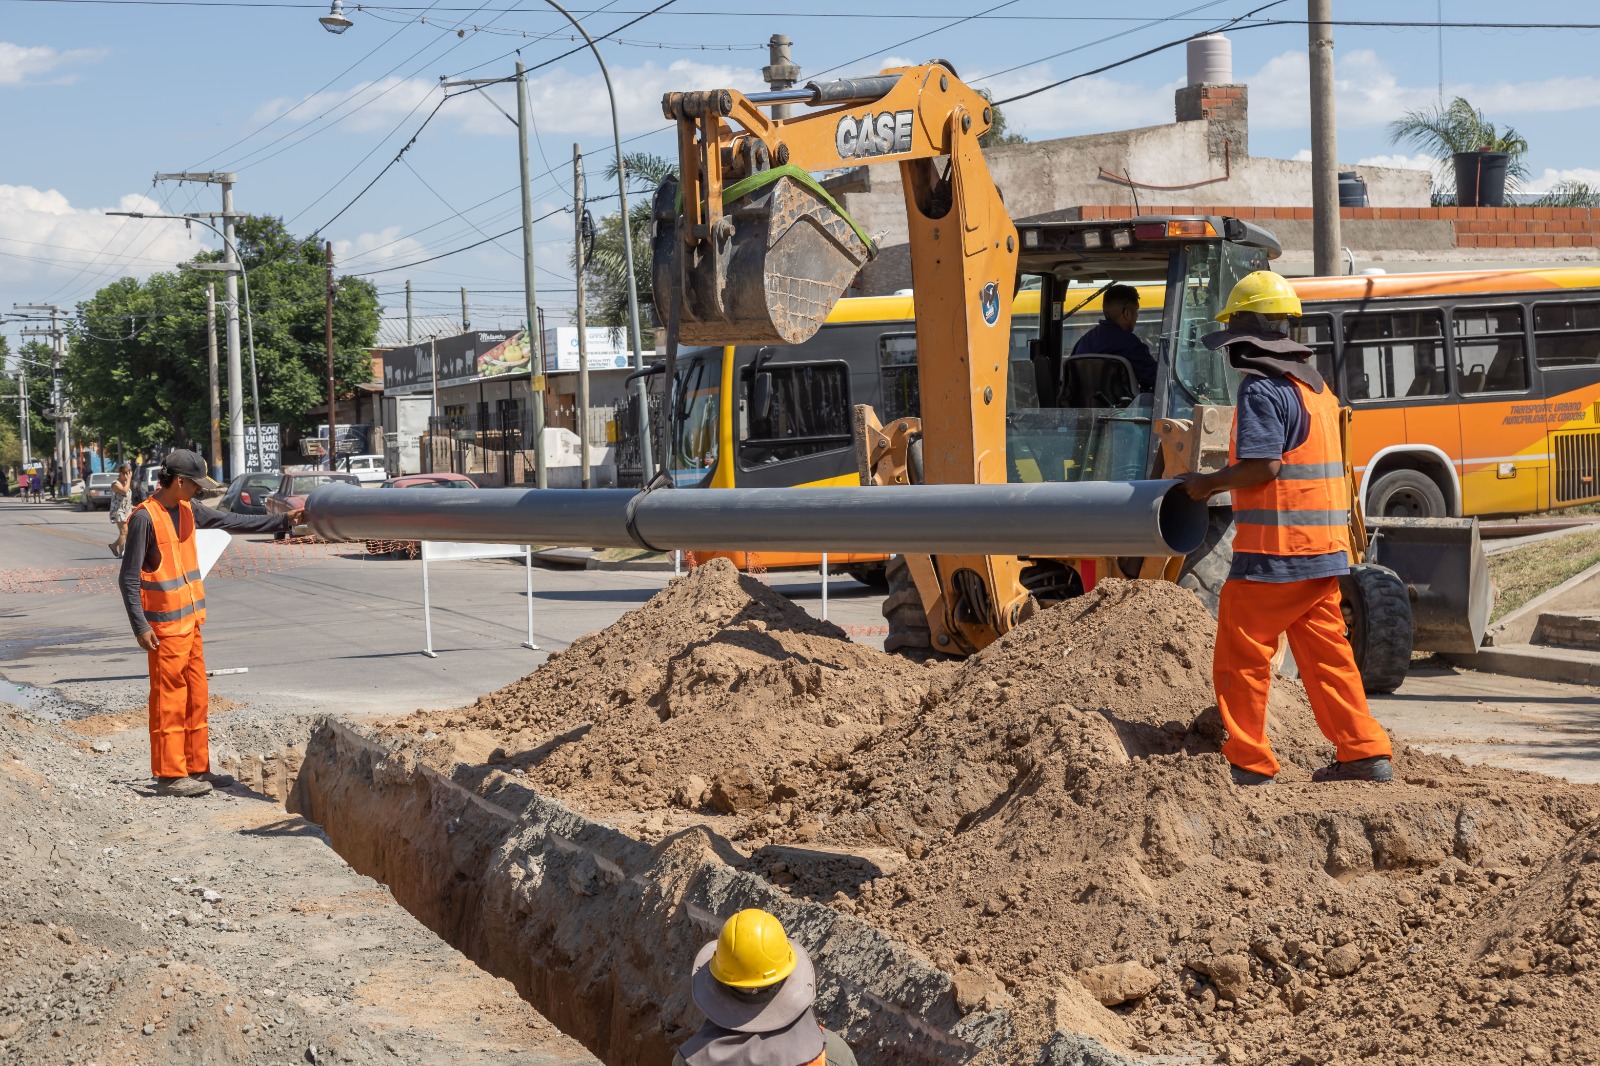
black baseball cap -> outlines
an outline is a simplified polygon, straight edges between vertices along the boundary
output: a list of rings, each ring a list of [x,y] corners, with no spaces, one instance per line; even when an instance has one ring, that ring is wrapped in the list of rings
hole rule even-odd
[[[173,475],[188,478],[196,483],[203,493],[212,493],[220,491],[224,486],[209,476],[209,468],[203,457],[195,452],[187,450],[175,450],[166,456],[162,464],[162,470]]]

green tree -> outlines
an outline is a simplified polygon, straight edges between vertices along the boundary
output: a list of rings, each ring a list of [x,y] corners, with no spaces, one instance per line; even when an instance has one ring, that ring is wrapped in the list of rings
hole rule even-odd
[[[991,103],[991,128],[979,137],[980,147],[989,148],[1004,145],[1026,143],[1027,139],[1025,135],[1019,132],[1009,130],[1007,120],[1001,108]],[[979,89],[980,94],[987,100],[993,99],[991,92],[986,89]]]
[[[587,319],[592,325],[624,329],[628,323],[628,292],[621,213],[617,212],[600,219],[596,224],[593,248],[585,265],[584,285],[588,301]],[[662,181],[675,174],[675,165],[661,157],[642,152],[623,154],[623,161],[630,194],[629,217],[632,235],[641,329],[647,328],[653,307],[650,236],[653,193]],[[606,181],[615,183],[618,165],[614,161],[606,169]]]
[[[1464,98],[1457,97],[1447,106],[1430,106],[1407,112],[1388,126],[1392,144],[1413,149],[1440,159],[1440,170],[1435,174],[1436,189],[1434,197],[1437,206],[1446,196],[1453,205],[1453,171],[1449,166],[1449,159],[1454,153],[1481,151],[1508,153],[1506,191],[1515,192],[1529,175],[1526,160],[1529,144],[1512,126],[1498,127]]]
[[[205,285],[217,282],[219,347],[223,342],[221,278],[215,271],[156,273],[142,283],[128,277],[112,283],[79,305],[67,362],[67,380],[82,421],[138,450],[161,444],[209,443],[209,383]],[[239,222],[237,240],[249,278],[262,419],[302,432],[314,426],[310,408],[326,401],[325,252],[317,241],[293,237],[276,217],[249,217]],[[370,351],[379,324],[376,288],[364,279],[340,278],[334,309],[335,383],[341,396],[372,377]],[[246,355],[243,407],[250,418],[249,369]],[[218,252],[196,256],[198,262],[218,262],[223,256]],[[224,433],[228,406],[224,367],[223,393]]]

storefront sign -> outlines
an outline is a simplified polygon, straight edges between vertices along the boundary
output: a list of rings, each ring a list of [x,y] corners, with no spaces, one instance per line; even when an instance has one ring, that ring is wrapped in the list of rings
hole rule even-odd
[[[386,395],[403,395],[430,392],[434,389],[469,384],[477,381],[528,375],[532,369],[526,331],[476,331],[388,350],[383,355],[384,386]]]
[[[608,327],[589,327],[586,331],[588,366],[591,371],[632,368],[633,362],[627,330]],[[562,326],[544,330],[546,365],[551,372],[576,372],[579,368],[578,330],[573,326]],[[647,363],[654,355],[654,351],[644,351],[643,356]]]

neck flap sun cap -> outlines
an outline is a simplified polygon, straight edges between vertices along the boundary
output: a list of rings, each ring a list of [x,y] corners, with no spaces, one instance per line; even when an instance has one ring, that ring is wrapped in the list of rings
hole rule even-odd
[[[691,983],[692,1000],[712,1023],[737,1032],[770,1032],[790,1024],[812,1007],[816,992],[814,965],[805,950],[792,940],[788,940],[796,958],[794,968],[781,982],[755,992],[741,991],[724,984],[712,975],[710,964],[717,947],[717,941],[706,943],[696,956]]]
[[[195,482],[204,494],[220,492],[224,486],[209,476],[209,469],[203,457],[193,451],[185,450],[175,450],[163,460],[162,469],[170,474],[187,478]]]

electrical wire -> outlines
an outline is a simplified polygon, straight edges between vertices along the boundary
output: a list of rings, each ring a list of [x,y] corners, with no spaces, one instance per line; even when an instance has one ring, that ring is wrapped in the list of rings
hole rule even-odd
[[[451,97],[447,93],[439,101],[417,129],[394,157],[348,202],[325,223],[311,233],[313,240],[335,222],[368,191],[397,163],[401,162],[404,155],[414,145],[423,131]],[[374,154],[387,138],[385,137],[315,200],[289,219],[291,223],[314,207]]]
[[[634,25],[672,5],[677,0],[664,0],[666,1],[603,35],[594,38],[596,44]],[[449,76],[450,80],[460,79],[461,75],[505,60],[513,56],[520,55],[521,49],[517,48],[486,61],[464,69]],[[526,69],[525,74],[543,68],[587,49],[586,43]]]
[[[407,161],[404,165],[428,191],[458,218],[467,223],[482,236],[489,237],[480,227],[454,208],[445,197],[441,194]],[[512,251],[497,243],[496,246],[509,255],[516,256]]]
[[[928,31],[895,43],[883,46],[856,58],[824,69],[811,75],[813,79],[836,70],[851,66],[866,59],[885,54],[903,46],[974,20],[975,19],[1013,5],[1018,0],[1003,0],[1003,2],[976,14],[963,17]]]
[[[1174,15],[1152,20],[1128,29],[1020,64],[984,74],[973,79],[972,84],[984,81],[1031,66],[1116,40],[1163,24],[1181,19],[1196,12],[1221,5],[1227,0],[1208,0],[1208,2],[1184,10]]]

